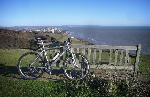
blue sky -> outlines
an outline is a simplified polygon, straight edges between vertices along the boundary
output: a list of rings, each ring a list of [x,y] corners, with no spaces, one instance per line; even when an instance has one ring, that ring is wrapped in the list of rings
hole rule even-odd
[[[150,26],[150,0],[0,0],[0,26],[35,26],[44,25],[42,26],[49,25],[91,25],[112,26]]]

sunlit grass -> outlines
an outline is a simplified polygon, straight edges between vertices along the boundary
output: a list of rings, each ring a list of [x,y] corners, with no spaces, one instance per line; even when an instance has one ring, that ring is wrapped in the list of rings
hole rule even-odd
[[[19,58],[21,54],[24,54],[22,53],[26,51],[25,50],[15,49],[0,49],[0,64],[2,64],[8,66],[15,66],[17,61]]]
[[[140,71],[144,74],[149,74],[150,76],[150,56],[142,56],[140,60],[141,64],[139,66]]]

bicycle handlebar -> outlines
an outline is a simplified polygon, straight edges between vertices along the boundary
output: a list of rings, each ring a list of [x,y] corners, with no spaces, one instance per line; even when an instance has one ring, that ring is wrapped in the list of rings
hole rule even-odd
[[[52,37],[51,42],[47,43],[44,43],[44,40],[48,39],[44,37],[36,37],[35,39],[38,41],[37,44],[40,45],[48,46],[53,47],[58,46],[62,47],[63,46],[67,46],[71,45],[72,41],[71,42],[71,38],[69,38],[65,41],[63,42],[65,43],[62,43],[58,41],[57,41],[53,38]]]

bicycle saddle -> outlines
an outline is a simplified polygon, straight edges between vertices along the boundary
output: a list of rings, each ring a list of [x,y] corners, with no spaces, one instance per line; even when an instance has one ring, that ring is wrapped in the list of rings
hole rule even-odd
[[[43,36],[39,36],[34,39],[38,40],[47,40],[47,38]]]

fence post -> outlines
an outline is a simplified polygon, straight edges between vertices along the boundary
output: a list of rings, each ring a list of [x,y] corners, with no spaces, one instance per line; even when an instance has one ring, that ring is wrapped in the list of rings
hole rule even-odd
[[[137,47],[136,56],[136,60],[134,68],[134,73],[136,76],[139,69],[139,65],[138,67],[139,63],[140,56],[141,50],[141,45],[140,43]]]

